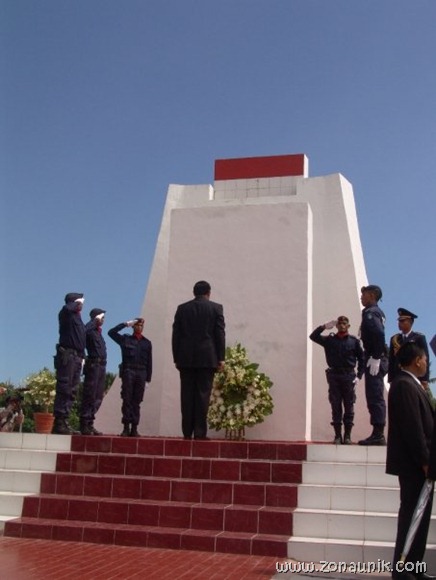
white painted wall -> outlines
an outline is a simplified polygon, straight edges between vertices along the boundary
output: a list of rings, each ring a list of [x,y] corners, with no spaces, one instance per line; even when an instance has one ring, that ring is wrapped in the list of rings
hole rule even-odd
[[[140,428],[142,434],[180,436],[179,377],[171,359],[171,329],[176,305],[192,298],[192,287],[197,280],[206,279],[212,284],[212,299],[223,304],[229,345],[239,341],[247,348],[248,354],[273,381],[274,412],[264,423],[248,430],[247,438],[274,440],[330,440],[332,435],[331,421],[324,370],[326,365],[322,348],[307,339],[314,327],[341,314],[349,316],[353,333],[357,333],[360,320],[360,289],[367,281],[351,184],[340,174],[315,178],[293,177],[219,181],[213,185],[170,186],[142,313],[146,321],[144,333],[153,341],[154,370],[152,383],[144,398]],[[108,433],[116,432],[120,423],[119,386],[115,384],[104,401],[96,422],[97,427]],[[369,423],[362,383],[359,388],[354,439],[368,435]]]

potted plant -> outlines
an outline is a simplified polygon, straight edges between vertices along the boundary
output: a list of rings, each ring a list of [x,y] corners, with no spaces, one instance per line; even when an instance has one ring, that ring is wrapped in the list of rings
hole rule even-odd
[[[31,374],[26,380],[26,388],[24,392],[24,400],[31,405],[34,412],[35,430],[38,433],[51,433],[54,421],[53,412],[54,401],[56,392],[56,377],[54,372],[45,367],[41,371]]]
[[[247,357],[246,349],[239,344],[226,349],[224,369],[215,375],[208,414],[208,420],[210,427],[216,430],[225,429],[226,438],[240,440],[245,438],[245,428],[263,422],[266,416],[273,412],[273,401],[269,391],[273,383],[265,374],[258,372],[258,364],[250,362]]]

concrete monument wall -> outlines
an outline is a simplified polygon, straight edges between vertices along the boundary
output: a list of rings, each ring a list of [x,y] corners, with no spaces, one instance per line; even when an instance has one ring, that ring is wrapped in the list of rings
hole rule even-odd
[[[328,440],[332,439],[331,416],[324,370],[326,366],[323,349],[309,340],[308,336],[314,327],[343,313],[350,317],[352,334],[357,334],[360,321],[360,289],[367,281],[351,184],[340,174],[308,178],[308,159],[302,155],[216,161],[214,185],[170,185],[151,272],[142,310],[146,322],[144,332],[153,342],[153,380],[144,397],[139,430],[144,435],[181,436],[179,375],[172,362],[171,343],[172,324],[177,304],[192,299],[192,287],[197,280],[207,279],[212,285],[212,299],[224,305],[228,346],[240,342],[247,348],[248,354],[273,381],[274,412],[261,424],[247,431],[247,438],[271,440]],[[115,384],[104,401],[95,424],[105,432],[116,432],[120,424],[120,406],[119,385]],[[357,389],[355,440],[368,434],[369,421],[362,383]],[[211,430],[211,436],[224,436]]]

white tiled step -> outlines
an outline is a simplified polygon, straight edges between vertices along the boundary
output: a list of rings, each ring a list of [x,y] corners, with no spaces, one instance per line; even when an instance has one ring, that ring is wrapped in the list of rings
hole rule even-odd
[[[385,473],[385,464],[371,463],[325,462],[314,462],[308,461],[303,463],[302,476],[303,483],[346,486],[355,486],[360,487],[365,486],[393,488],[397,483],[397,479],[394,477]]]
[[[22,512],[23,499],[25,495],[39,493],[42,472],[55,472],[57,452],[69,451],[71,447],[71,436],[47,435],[20,433],[0,433],[0,533],[3,533],[5,521],[19,517]]]
[[[38,493],[40,489],[41,472],[33,470],[22,470],[0,469],[0,492],[27,493]]]
[[[12,516],[17,517],[21,516],[24,497],[26,495],[31,495],[29,494],[21,493],[9,492],[0,492],[0,513],[4,516]]]
[[[69,451],[71,448],[71,436],[65,435],[47,435],[28,433],[0,433],[0,449],[12,449],[52,451]]]
[[[398,487],[366,487],[321,485],[323,484],[314,485],[305,483],[298,487],[298,504],[299,508],[303,508],[327,510],[342,510],[380,512],[391,512],[396,514],[398,510],[399,500],[399,491]]]
[[[356,540],[324,539],[308,537],[292,537],[288,544],[288,557],[303,562],[319,562],[323,561],[335,564],[340,562],[351,563],[367,563],[392,562],[395,535],[391,541],[381,542]],[[428,543],[425,556],[425,561],[430,572],[436,569],[436,544]]]
[[[55,471],[57,454],[55,451],[38,450],[16,449],[0,449],[0,468],[5,470],[10,469],[19,469],[39,471]]]
[[[322,444],[313,444],[307,446],[307,462],[323,462],[356,463],[368,463],[385,465],[386,457],[386,446],[374,446],[344,445]]]

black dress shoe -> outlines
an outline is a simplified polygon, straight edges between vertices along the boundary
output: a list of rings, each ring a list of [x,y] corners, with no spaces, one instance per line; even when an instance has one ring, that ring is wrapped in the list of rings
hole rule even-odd
[[[210,440],[210,438],[206,436],[194,436],[194,439],[197,440]]]

